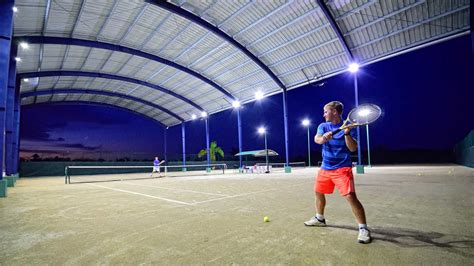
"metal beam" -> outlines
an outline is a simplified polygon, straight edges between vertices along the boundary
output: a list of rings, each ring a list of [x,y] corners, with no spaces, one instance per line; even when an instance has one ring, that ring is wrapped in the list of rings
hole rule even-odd
[[[145,1],[155,5],[170,12],[185,18],[191,21],[212,32],[234,46],[250,58],[273,79],[273,81],[277,83],[282,90],[286,91],[286,87],[279,79],[265,64],[242,45],[234,39],[218,28],[214,26],[198,16],[192,13],[172,4],[165,1],[155,0],[147,0]]]
[[[204,109],[200,106],[188,99],[174,92],[168,90],[157,85],[136,79],[131,78],[127,77],[110,74],[90,72],[78,71],[44,71],[40,72],[35,72],[19,73],[18,77],[22,79],[25,78],[41,77],[64,76],[76,76],[83,77],[100,78],[118,80],[146,86],[162,92],[173,96],[193,106],[199,110],[204,112]]]
[[[86,40],[71,38],[53,37],[31,36],[23,36],[19,37],[14,37],[15,42],[25,41],[31,44],[49,44],[68,45],[72,45],[83,46],[93,48],[104,49],[112,51],[116,51],[142,57],[177,69],[195,77],[199,79],[213,87],[222,93],[229,98],[233,100],[237,100],[237,98],[220,86],[211,80],[196,72],[190,69],[171,61],[164,58],[135,49],[119,45],[108,43],[103,42]]]
[[[336,34],[349,59],[351,62],[354,61],[354,57],[338,25],[336,21],[332,15],[329,9],[322,0],[317,0],[318,3],[327,19],[331,25],[332,28]]]
[[[93,90],[83,89],[46,89],[44,90],[35,91],[22,93],[21,92],[20,97],[22,98],[45,95],[64,94],[86,94],[107,96],[121,98],[126,99],[146,105],[160,110],[164,112],[182,122],[185,120],[179,116],[175,113],[165,108],[155,104],[136,97],[131,96],[123,94],[106,91]]]
[[[84,105],[105,106],[120,109],[148,119],[150,119],[158,124],[163,127],[167,127],[159,121],[153,118],[142,113],[137,112],[130,109],[119,106],[106,103],[94,102],[81,100],[79,101],[55,101],[38,103],[34,103],[26,104],[22,105],[22,108],[27,107],[31,107],[39,105],[61,105],[65,104],[70,105]]]

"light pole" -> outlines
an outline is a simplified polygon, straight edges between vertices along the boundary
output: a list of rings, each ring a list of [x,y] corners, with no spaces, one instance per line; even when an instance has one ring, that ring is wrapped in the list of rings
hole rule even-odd
[[[358,88],[357,73],[359,69],[359,65],[358,64],[354,62],[349,65],[348,70],[349,72],[353,73],[354,77],[354,83],[355,101],[355,105],[357,108],[359,104],[358,101]],[[361,159],[360,136],[360,130],[358,126],[357,129],[357,137],[358,141],[357,142],[358,162],[356,168],[356,172],[361,174],[364,173],[364,168],[362,164]]]
[[[371,164],[370,149],[369,133],[369,127],[367,123],[366,127],[367,141],[368,160],[368,167],[371,168]]]
[[[369,131],[369,127],[367,123],[366,127],[367,139],[367,143],[368,161],[368,167],[371,168],[370,148]],[[369,110],[361,110],[358,115],[362,118],[365,118],[366,120],[364,121],[367,121],[367,116],[371,113]]]
[[[310,121],[308,119],[304,119],[302,122],[303,126],[306,126],[307,128],[307,133],[308,149],[308,167],[311,167],[311,163],[310,150],[310,128],[309,130]]]
[[[236,100],[232,102],[234,109],[236,109],[237,113],[238,131],[238,138],[239,154],[242,152],[242,128],[240,112],[241,105],[239,101],[237,100]],[[239,155],[239,167],[239,171],[242,171],[242,155]]]
[[[258,129],[258,133],[261,134],[265,135],[264,136],[265,143],[266,157],[266,173],[269,173],[269,160],[267,144],[267,140],[266,131],[265,127],[261,127]]]

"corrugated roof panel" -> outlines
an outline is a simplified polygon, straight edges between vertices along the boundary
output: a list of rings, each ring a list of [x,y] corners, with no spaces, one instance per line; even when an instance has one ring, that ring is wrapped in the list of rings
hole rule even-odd
[[[140,80],[147,80],[155,74],[165,69],[166,65],[148,60],[143,60],[143,62],[147,62],[145,64],[141,64],[134,67],[132,71],[128,74],[128,76],[132,76]]]
[[[116,0],[117,2],[115,8],[114,13],[108,16],[106,24],[104,25],[101,37],[102,38],[109,41],[119,40],[127,31],[130,24],[138,14],[145,3],[137,1],[126,1]]]
[[[37,96],[36,99],[36,103],[41,103],[48,102],[50,97],[49,95],[40,95],[42,96]]]
[[[51,102],[62,101],[64,99],[65,95],[64,93],[63,95],[57,94],[53,94],[50,100]],[[34,98],[32,97],[28,97],[32,99]]]
[[[21,105],[33,104],[34,100],[34,97],[30,97],[26,98],[21,98]]]
[[[87,39],[97,39],[93,36],[96,36],[107,19],[114,5],[114,1],[87,1],[83,7],[83,12],[76,26],[75,33],[74,37],[77,37]]]
[[[253,27],[246,31],[242,40],[246,44],[252,44],[272,36],[280,30],[285,31],[291,34],[291,30],[288,30],[288,27],[284,27],[290,23],[296,23],[290,28],[298,30],[298,21],[292,22],[299,18],[308,14],[314,9],[313,5],[317,5],[316,1],[295,1],[291,2],[287,1],[289,4],[284,4],[279,7],[284,7],[272,15],[267,19],[264,20],[259,23],[258,27]]]
[[[237,51],[235,51],[230,55],[225,57],[207,66],[204,70],[212,79],[216,79],[220,76],[226,71],[238,71],[239,68],[244,66],[248,64],[250,60]]]
[[[56,84],[56,88],[71,88],[73,85],[76,79],[75,77],[65,76],[59,76],[59,79]],[[57,80],[57,76],[56,79],[54,80]]]
[[[223,44],[225,45],[220,45],[216,46],[217,49],[213,50],[205,57],[204,57],[191,65],[192,69],[196,70],[199,72],[205,71],[210,66],[232,54],[235,53],[235,48],[231,45]]]
[[[188,21],[186,25],[182,28],[177,31],[174,35],[159,51],[160,56],[167,59],[174,60],[181,52],[186,50],[190,46],[191,46],[193,42],[198,40],[200,36],[196,35],[191,31],[190,33],[189,29],[193,27],[193,23]]]
[[[67,35],[67,32],[71,31],[73,27],[80,9],[81,5],[80,1],[62,1],[59,3],[55,1],[51,1],[51,7],[49,12],[48,21],[45,31],[46,34],[63,35]]]
[[[79,101],[81,95],[79,94],[67,94],[67,96],[65,98],[66,101]]]
[[[197,63],[207,55],[222,44],[222,40],[219,37],[212,33],[207,34],[204,39],[203,39],[193,47],[186,52],[181,56],[177,62],[181,64],[186,66]]]
[[[236,17],[226,25],[226,33],[232,36],[238,33],[245,34],[240,32],[244,29],[249,30],[250,27],[254,27],[254,23],[258,21],[263,17],[270,13],[274,10],[287,2],[282,0],[278,0],[276,1],[270,1],[254,2],[251,8],[248,8],[238,16]]]
[[[128,64],[129,59],[132,57],[131,55],[119,52],[113,52],[111,56],[103,66],[101,70],[101,72],[106,73],[114,73],[120,70],[123,66]]]
[[[22,61],[18,62],[17,63],[17,73],[28,72],[34,72],[38,70],[39,62],[39,52],[37,53],[27,54],[26,52],[24,53],[22,52],[17,56],[20,57]]]
[[[83,64],[82,70],[87,71],[99,71],[100,68],[102,64],[110,55],[110,54],[114,52],[101,49],[94,49],[96,48],[92,49],[89,55]]]
[[[167,48],[163,46],[168,44],[175,36],[177,32],[188,24],[188,21],[180,17],[175,15],[171,15],[168,19],[164,20],[163,24],[160,24],[160,27],[156,29],[152,38],[144,45],[143,49],[153,54],[159,54],[162,49]]]
[[[149,76],[150,77],[145,78],[145,81],[158,85],[161,84],[167,80],[178,74],[179,71],[176,69],[168,66],[167,68],[161,69]]]
[[[160,81],[160,86],[169,89],[180,83],[181,80],[186,78],[186,77],[190,75],[180,71],[176,71],[175,74],[174,74],[161,82]]]
[[[18,11],[24,14],[29,14],[26,16],[20,16],[18,15],[14,16],[14,27],[15,35],[28,35],[37,34],[41,31],[43,23],[46,6],[45,1],[16,1],[15,6],[20,10]]]

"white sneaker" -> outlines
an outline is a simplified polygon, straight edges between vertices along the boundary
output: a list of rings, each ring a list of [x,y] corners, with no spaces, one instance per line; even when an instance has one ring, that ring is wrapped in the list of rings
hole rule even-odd
[[[305,226],[315,226],[322,227],[326,226],[325,219],[321,220],[320,220],[313,216],[309,221],[304,222]]]
[[[371,239],[370,231],[366,228],[361,228],[360,230],[359,228],[358,242],[363,244],[367,244],[371,242],[372,238]]]

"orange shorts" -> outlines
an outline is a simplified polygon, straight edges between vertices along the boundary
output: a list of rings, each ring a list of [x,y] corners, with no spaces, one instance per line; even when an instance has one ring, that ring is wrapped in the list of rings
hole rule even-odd
[[[355,192],[354,180],[352,171],[352,167],[344,167],[334,170],[328,170],[320,169],[315,182],[315,192],[326,194],[332,194],[334,190],[334,187],[337,187],[341,195],[344,196],[352,192]]]

